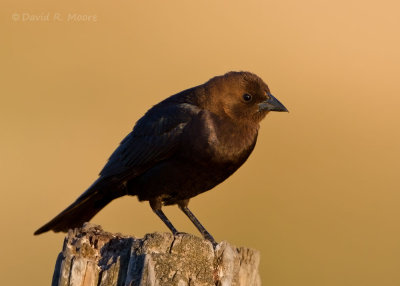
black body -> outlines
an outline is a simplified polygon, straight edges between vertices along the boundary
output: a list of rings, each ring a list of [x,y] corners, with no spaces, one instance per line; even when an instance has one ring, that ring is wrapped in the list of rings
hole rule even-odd
[[[36,231],[35,235],[51,230],[57,232],[80,226],[91,218],[113,199],[126,195],[138,196],[140,201],[149,201],[153,210],[167,225],[173,232],[177,232],[161,210],[162,205],[177,204],[201,231],[204,236],[215,243],[212,237],[201,225],[187,207],[189,199],[216,186],[236,171],[246,160],[255,146],[260,122],[269,111],[288,111],[279,101],[271,95],[267,85],[256,75],[246,72],[231,72],[221,76],[213,78],[204,84],[181,92],[168,98],[151,108],[136,124],[132,132],[125,138],[114,152],[101,172],[98,180],[70,206],[51,221]]]

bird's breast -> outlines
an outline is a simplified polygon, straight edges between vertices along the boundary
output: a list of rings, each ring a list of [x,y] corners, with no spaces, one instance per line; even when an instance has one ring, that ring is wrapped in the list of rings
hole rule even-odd
[[[246,124],[216,117],[205,111],[198,119],[189,126],[190,130],[185,134],[189,137],[184,141],[187,143],[184,147],[186,155],[202,162],[226,165],[227,164],[235,164],[246,160],[254,148],[257,139],[258,129],[258,125]]]

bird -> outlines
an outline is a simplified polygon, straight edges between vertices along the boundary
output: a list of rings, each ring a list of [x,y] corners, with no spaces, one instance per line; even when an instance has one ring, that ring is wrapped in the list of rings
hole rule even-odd
[[[70,229],[82,226],[113,200],[126,195],[138,197],[139,201],[148,201],[152,210],[164,223],[174,235],[179,233],[162,210],[163,206],[176,205],[191,221],[205,239],[216,245],[215,239],[204,227],[188,207],[190,199],[213,188],[228,178],[246,161],[256,145],[261,120],[271,111],[288,112],[287,108],[276,98],[272,95],[268,86],[260,77],[253,73],[245,71],[231,71],[219,76],[215,76],[203,84],[187,89],[169,97],[150,108],[135,124],[132,131],[123,139],[118,147],[111,155],[95,182],[67,208],[33,233],[37,235],[51,230],[55,232],[66,232]]]

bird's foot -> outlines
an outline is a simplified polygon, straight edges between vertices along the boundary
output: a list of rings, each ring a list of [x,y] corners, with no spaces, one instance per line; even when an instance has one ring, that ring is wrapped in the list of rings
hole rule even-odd
[[[208,241],[212,243],[214,250],[218,244],[215,240],[209,233],[205,233],[204,235],[203,233],[203,238]],[[175,232],[173,232],[174,237],[176,237],[182,235],[186,235],[189,233],[177,231]]]
[[[185,235],[189,233],[177,231],[173,233],[174,236]]]
[[[213,246],[214,250],[218,244],[212,236],[207,232],[208,233],[204,233],[203,235],[204,239],[205,239],[211,242]]]

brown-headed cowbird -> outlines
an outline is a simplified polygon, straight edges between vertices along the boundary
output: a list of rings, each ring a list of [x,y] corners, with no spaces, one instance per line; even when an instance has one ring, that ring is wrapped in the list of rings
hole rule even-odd
[[[215,244],[214,239],[200,223],[188,208],[189,199],[211,189],[232,175],[248,158],[256,144],[260,121],[271,111],[288,111],[271,93],[267,85],[255,74],[247,72],[229,72],[224,75],[215,77],[202,85],[185,90],[166,99],[151,108],[135,125],[132,132],[122,141],[100,173],[99,178],[72,204],[52,220],[37,230],[35,235],[51,230],[57,232],[80,226],[91,218],[111,201],[125,195],[138,196],[139,201],[149,201],[151,208],[161,219],[173,233],[178,232],[162,211],[162,205],[177,205],[188,216],[204,237]]]

